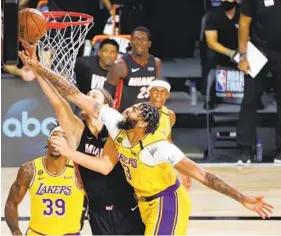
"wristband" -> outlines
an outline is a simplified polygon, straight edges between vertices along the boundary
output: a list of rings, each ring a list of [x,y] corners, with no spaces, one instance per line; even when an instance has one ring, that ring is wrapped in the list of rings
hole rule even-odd
[[[239,61],[240,59],[240,61],[244,61],[248,58],[247,57],[246,53],[240,53]]]

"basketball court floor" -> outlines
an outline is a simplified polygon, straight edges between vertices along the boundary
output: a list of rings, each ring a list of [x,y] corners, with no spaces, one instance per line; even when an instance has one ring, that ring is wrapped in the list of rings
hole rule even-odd
[[[274,213],[271,219],[267,220],[263,220],[254,213],[247,210],[243,206],[231,199],[209,189],[193,180],[193,185],[190,193],[192,201],[192,210],[188,233],[188,235],[235,235],[240,236],[245,235],[249,236],[266,235],[281,235],[281,165],[267,164],[252,164],[242,167],[238,167],[233,164],[202,164],[202,166],[220,176],[247,195],[254,196],[264,195],[266,201],[275,206]],[[3,218],[4,214],[4,208],[9,189],[16,176],[17,168],[2,168],[1,175],[2,181],[1,196],[2,194],[1,205],[1,229],[2,235],[10,235],[9,230]],[[19,207],[20,226],[23,233],[27,228],[29,216],[29,193]],[[89,235],[91,231],[86,221],[82,234]]]

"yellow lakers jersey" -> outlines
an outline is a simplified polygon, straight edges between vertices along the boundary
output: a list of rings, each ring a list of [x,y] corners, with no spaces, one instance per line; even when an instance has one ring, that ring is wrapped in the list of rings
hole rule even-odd
[[[159,164],[155,166],[149,166],[144,163],[139,159],[139,155],[140,151],[148,145],[156,142],[162,140],[166,140],[165,134],[164,136],[162,132],[157,131],[153,134],[147,135],[141,142],[130,148],[125,147],[123,144],[125,138],[127,138],[126,131],[121,131],[115,140],[119,160],[123,167],[126,177],[127,181],[133,186],[137,195],[145,197],[154,195],[164,190],[168,187],[174,184],[176,180],[176,176],[170,164],[166,163]]]
[[[31,207],[30,228],[39,233],[47,235],[60,235],[79,232],[81,227],[80,222],[82,214],[84,197],[84,191],[79,186],[75,173],[73,161],[68,162],[64,171],[60,175],[56,176],[49,173],[48,172],[44,161],[45,157],[39,157],[33,161],[34,166],[35,168],[34,177],[29,189],[31,200]]]
[[[158,130],[161,132],[167,137],[170,135],[171,131],[171,124],[170,120],[169,109],[167,107],[163,106],[161,109],[161,112],[160,117]]]

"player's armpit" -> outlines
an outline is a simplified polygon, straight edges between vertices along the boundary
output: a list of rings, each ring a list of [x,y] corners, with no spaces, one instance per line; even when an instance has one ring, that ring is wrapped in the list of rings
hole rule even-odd
[[[33,163],[29,162],[24,164],[20,167],[20,168],[18,172],[16,180],[12,185],[6,202],[5,209],[5,219],[9,228],[12,233],[16,235],[21,234],[19,227],[18,217],[18,206],[24,197],[29,187],[29,186],[33,179],[34,173],[34,168]]]

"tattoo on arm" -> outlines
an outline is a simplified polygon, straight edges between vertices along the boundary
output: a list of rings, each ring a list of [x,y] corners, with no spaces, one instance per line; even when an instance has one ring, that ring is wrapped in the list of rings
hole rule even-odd
[[[8,197],[5,207],[5,219],[10,230],[13,233],[17,232],[18,234],[20,231],[18,217],[19,219],[18,212],[18,206],[19,204],[22,200],[25,195],[32,180],[34,175],[34,167],[33,165],[31,162],[24,164],[19,169],[16,181],[12,184]]]
[[[205,177],[203,184],[212,189],[217,191],[234,199],[242,203],[245,198],[245,196],[234,188],[229,185],[221,179],[212,173],[206,172]]]
[[[66,98],[71,101],[74,99],[75,99],[75,95],[79,94],[80,92],[74,85],[67,81],[64,77],[57,74],[56,73],[40,64],[39,64],[38,68],[40,72],[39,73],[49,80],[58,91],[64,98]]]

